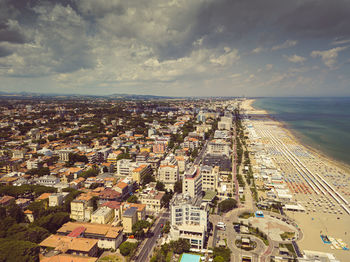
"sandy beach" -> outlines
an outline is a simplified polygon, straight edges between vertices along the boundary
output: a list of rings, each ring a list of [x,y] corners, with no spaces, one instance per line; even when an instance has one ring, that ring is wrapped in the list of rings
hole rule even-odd
[[[297,212],[287,211],[286,213],[290,218],[294,219],[305,235],[298,243],[301,249],[306,250],[313,250],[332,253],[341,261],[350,261],[350,251],[337,249],[338,245],[327,244],[323,243],[319,234],[325,234],[337,240],[350,244],[350,214],[348,214],[350,199],[350,177],[349,173],[350,167],[342,163],[338,162],[315,149],[305,145],[296,137],[294,133],[286,128],[286,125],[268,116],[268,112],[261,110],[257,110],[252,107],[253,99],[242,101],[241,108],[246,114],[251,116],[250,121],[259,138],[259,143],[263,143],[264,149],[273,161],[278,171],[283,175],[285,184],[293,196],[292,202],[298,203],[305,208],[305,212]]]

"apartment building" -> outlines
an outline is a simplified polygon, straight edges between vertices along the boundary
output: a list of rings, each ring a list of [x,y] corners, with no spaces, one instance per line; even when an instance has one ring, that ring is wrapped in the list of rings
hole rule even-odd
[[[166,189],[174,191],[174,188],[175,184],[179,179],[179,169],[178,165],[168,164],[161,165],[163,164],[161,164],[158,170],[158,180],[163,183],[164,183]]]
[[[218,123],[218,129],[221,130],[231,130],[231,129],[233,125],[232,117],[227,116],[223,116]]]
[[[135,164],[137,164],[130,159],[122,159],[117,161],[117,174],[119,175],[123,175],[127,176],[131,174],[131,170],[135,168],[136,167]]]
[[[210,190],[214,191],[217,189],[219,181],[219,168],[218,166],[214,167],[203,165],[205,166],[201,166],[202,186],[202,190],[205,191]]]
[[[146,205],[146,209],[149,211],[156,212],[160,212],[162,205],[162,199],[165,194],[165,192],[157,191],[155,188],[155,182],[153,182],[154,186],[153,187],[149,187],[143,190],[140,195],[139,198],[142,204]]]
[[[209,219],[209,205],[206,203],[201,203],[201,198],[198,197],[192,198],[187,194],[178,194],[174,196],[170,205],[171,219],[170,223],[171,227],[170,232],[170,238],[173,240],[177,240],[180,238],[187,239],[190,241],[191,247],[196,248],[202,249],[204,246],[207,239],[207,234]]]
[[[64,193],[55,193],[50,195],[49,198],[49,206],[52,207],[57,206],[61,206],[63,204],[65,197],[70,193],[66,192],[62,192]]]
[[[122,217],[122,221],[125,233],[132,233],[132,226],[136,223],[137,219],[137,208],[135,207],[130,207],[123,212]]]
[[[191,197],[193,198],[197,196],[201,196],[202,194],[202,178],[200,170],[201,169],[197,166],[192,166],[191,169],[184,174],[183,182],[182,186],[183,186],[182,192],[185,194],[186,193]]]
[[[91,215],[93,211],[93,205],[92,200],[93,196],[89,194],[83,194],[79,196],[76,199],[71,202],[71,211],[70,218],[79,221],[88,221],[91,219]]]
[[[136,183],[141,184],[145,175],[150,174],[152,174],[152,169],[150,164],[141,164],[141,165],[134,169],[133,169],[131,174],[132,176],[133,181],[138,182]]]
[[[54,249],[63,253],[82,256],[97,257],[98,253],[98,240],[94,239],[91,239],[74,237],[58,235],[51,235],[39,244],[43,248]]]
[[[67,236],[67,235],[86,238],[87,239],[96,239],[98,247],[104,249],[117,249],[122,242],[123,238],[123,227],[115,227],[111,225],[99,224],[90,223],[70,222],[66,222],[61,228],[57,230],[57,235],[63,235]]]
[[[91,216],[91,223],[102,224],[108,224],[114,217],[114,210],[106,206],[105,206],[98,208]]]
[[[230,143],[222,139],[214,139],[208,142],[208,154],[215,155],[223,155],[230,156]]]

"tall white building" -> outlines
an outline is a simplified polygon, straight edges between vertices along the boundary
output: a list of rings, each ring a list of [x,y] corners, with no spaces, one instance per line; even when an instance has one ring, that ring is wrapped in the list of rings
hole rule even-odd
[[[159,181],[164,183],[166,189],[168,189],[174,191],[174,188],[175,184],[179,179],[179,169],[176,158],[172,155],[168,155],[163,161],[161,161],[158,171],[158,179]]]
[[[227,116],[223,116],[218,123],[218,129],[221,130],[231,130],[231,129],[233,125],[232,117]]]
[[[122,159],[117,161],[117,174],[120,175],[126,175],[126,176],[131,174],[132,170],[136,168],[137,166],[135,162],[131,162],[133,161],[130,159]]]
[[[207,234],[209,218],[209,207],[207,203],[201,203],[201,198],[197,197],[192,199],[188,194],[178,194],[174,196],[170,205],[171,219],[171,223],[170,236],[171,240],[177,240],[180,238],[187,239],[190,241],[191,247],[202,249],[204,246],[207,239]]]
[[[185,195],[187,193],[189,196],[193,198],[202,195],[202,178],[200,170],[198,166],[194,166],[184,174],[182,191]]]
[[[201,166],[202,186],[202,190],[205,191],[210,190],[214,191],[218,188],[219,178],[219,166],[211,167],[212,166],[208,166],[204,165],[206,166]]]
[[[208,144],[208,154],[217,155],[223,155],[230,156],[230,143],[222,139],[212,139]]]

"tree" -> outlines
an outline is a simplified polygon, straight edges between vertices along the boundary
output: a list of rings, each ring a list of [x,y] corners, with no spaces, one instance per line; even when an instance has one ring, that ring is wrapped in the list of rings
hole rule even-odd
[[[127,200],[127,202],[132,203],[137,203],[138,201],[138,197],[135,195],[130,196]]]
[[[220,211],[225,212],[227,212],[237,207],[237,203],[235,199],[230,198],[228,199],[227,199],[219,203],[219,207]]]
[[[157,181],[156,185],[155,189],[156,187],[156,190],[161,191],[165,191],[165,184],[163,182]]]
[[[217,257],[222,257],[224,262],[229,262],[230,260],[231,254],[231,250],[229,248],[219,247],[214,247],[213,254],[215,259]]]
[[[135,236],[139,238],[143,237],[144,235],[144,229],[148,228],[149,226],[150,228],[150,223],[148,221],[142,220],[140,220],[136,222],[132,227],[132,231]]]
[[[44,216],[36,220],[33,224],[37,226],[42,227],[46,229],[52,233],[55,233],[57,229],[61,227],[62,225],[70,220],[69,215],[69,213],[63,212],[56,212],[58,213],[53,213],[46,216]]]
[[[175,183],[174,190],[177,194],[178,193],[182,193],[182,180],[179,180]]]
[[[37,244],[27,241],[21,241],[6,239],[0,239],[0,261],[15,262],[35,262],[39,261],[39,257],[38,257],[40,249],[40,248]],[[15,247],[15,252],[14,250]]]
[[[171,222],[167,221],[166,222],[163,228],[162,227],[162,232],[165,233],[169,233],[170,231],[170,223]]]
[[[15,219],[17,223],[24,221],[24,217],[25,217],[23,212],[21,208],[17,205],[16,204],[12,204],[7,210],[9,216]]]
[[[169,206],[170,200],[171,200],[173,196],[173,192],[171,190],[170,192],[166,192],[162,198],[161,201],[162,206],[166,207],[167,209]]]
[[[180,239],[176,241],[171,241],[170,244],[171,247],[175,253],[180,254],[184,253],[189,251],[191,246],[188,239]]]
[[[124,256],[127,256],[135,250],[138,244],[139,243],[135,243],[127,242],[128,241],[124,242],[119,246],[120,253]]]
[[[216,262],[225,262],[225,259],[221,256],[216,256],[213,261]]]
[[[145,185],[151,182],[155,182],[155,178],[151,175],[153,174],[149,174],[149,173],[145,175],[143,179],[142,185]]]
[[[85,171],[78,175],[78,177],[82,177],[86,179],[86,178],[91,177],[95,177],[97,176],[99,172],[97,168],[90,168],[89,170]]]

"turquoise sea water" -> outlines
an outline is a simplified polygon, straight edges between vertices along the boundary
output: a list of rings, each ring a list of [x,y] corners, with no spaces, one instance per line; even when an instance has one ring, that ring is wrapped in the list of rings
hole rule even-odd
[[[259,98],[253,103],[253,107],[266,110],[274,118],[285,123],[300,138],[302,142],[312,147],[337,160],[350,165],[350,98]]]

